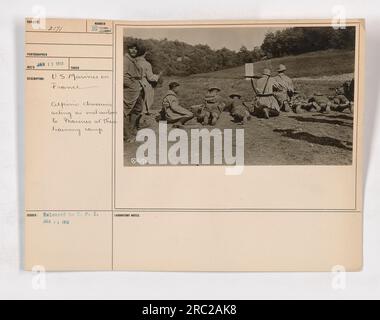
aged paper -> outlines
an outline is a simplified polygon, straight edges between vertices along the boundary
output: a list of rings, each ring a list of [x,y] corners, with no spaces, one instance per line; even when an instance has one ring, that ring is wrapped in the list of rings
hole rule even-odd
[[[360,271],[362,266],[362,151],[364,99],[364,20],[348,20],[344,26],[332,26],[328,20],[261,21],[144,22],[27,18],[25,34],[26,191],[25,220],[25,270],[40,266],[49,271],[123,270],[164,271],[330,271],[338,265],[349,271]]]

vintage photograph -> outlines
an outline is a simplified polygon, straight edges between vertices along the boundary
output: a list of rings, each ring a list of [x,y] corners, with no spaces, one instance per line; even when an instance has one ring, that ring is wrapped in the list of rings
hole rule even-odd
[[[125,27],[124,32],[124,59],[123,63],[124,103],[124,166],[159,165],[330,165],[340,166],[352,164],[353,146],[355,67],[356,27],[335,28],[328,26],[291,27],[228,26],[218,27],[208,26],[156,27]]]

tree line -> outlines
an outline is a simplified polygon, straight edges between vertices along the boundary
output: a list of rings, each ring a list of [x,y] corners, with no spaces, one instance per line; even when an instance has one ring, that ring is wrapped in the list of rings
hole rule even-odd
[[[280,57],[288,55],[294,55],[321,50],[334,49],[354,49],[355,45],[355,27],[347,27],[344,29],[335,29],[331,27],[299,27],[295,28],[290,28],[266,34],[265,38],[261,47],[267,57]]]
[[[297,27],[274,32],[267,33],[261,46],[256,46],[252,51],[243,45],[238,52],[225,48],[215,50],[204,44],[192,45],[176,40],[161,39],[163,40],[149,39],[146,40],[129,37],[124,38],[125,43],[132,41],[137,42],[138,45],[145,47],[147,51],[146,58],[151,64],[155,73],[161,72],[165,75],[184,76],[200,73],[206,73],[235,67],[268,58],[299,54],[314,51],[329,49],[353,49],[355,44],[355,28],[351,27],[337,30],[328,27],[304,28]]]

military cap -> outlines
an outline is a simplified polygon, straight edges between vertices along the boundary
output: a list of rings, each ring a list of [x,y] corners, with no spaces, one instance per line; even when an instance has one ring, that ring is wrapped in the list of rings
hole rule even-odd
[[[235,97],[235,96],[239,98],[241,98],[241,95],[238,93],[232,93],[228,96],[231,98]]]
[[[287,69],[285,65],[281,64],[278,66],[278,67],[277,71],[280,72],[286,71]]]
[[[217,90],[217,91],[221,91],[221,89],[219,87],[215,86],[210,86],[208,89],[208,91]]]
[[[177,82],[175,81],[169,83],[169,88],[172,89],[181,85]]]
[[[264,69],[262,74],[267,76],[271,76],[271,73],[270,69],[266,68]]]

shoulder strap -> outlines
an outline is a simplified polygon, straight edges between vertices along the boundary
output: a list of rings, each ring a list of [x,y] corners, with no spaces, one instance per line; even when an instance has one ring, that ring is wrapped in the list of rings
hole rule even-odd
[[[268,77],[262,92],[262,94],[265,94],[265,91],[267,87],[270,77]]]
[[[250,81],[251,81],[251,85],[255,94],[256,96],[257,94],[257,90],[254,83],[253,78],[251,78]]]

